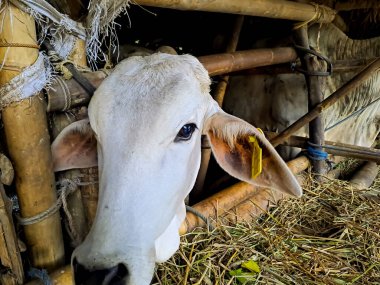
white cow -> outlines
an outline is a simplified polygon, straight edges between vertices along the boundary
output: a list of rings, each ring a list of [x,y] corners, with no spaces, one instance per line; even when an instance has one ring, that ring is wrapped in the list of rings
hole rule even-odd
[[[96,92],[89,105],[89,120],[79,121],[68,127],[57,137],[52,146],[55,166],[55,171],[96,165],[96,136],[100,186],[98,209],[93,226],[85,240],[73,253],[73,262],[76,284],[116,284],[143,285],[151,283],[155,263],[167,260],[179,247],[179,228],[185,217],[184,199],[192,188],[200,165],[201,149],[201,134],[208,134],[213,152],[219,164],[232,175],[250,183],[272,188],[299,197],[303,192],[295,178],[270,144],[258,130],[244,121],[223,112],[209,94],[210,80],[207,72],[197,59],[189,55],[154,54],[146,57],[132,57],[119,63],[111,75],[105,79]],[[263,172],[255,180],[251,179],[251,167],[252,151],[247,136],[254,136],[259,140],[264,152]]]
[[[225,98],[225,108],[233,114],[265,130],[274,131],[281,131],[305,114],[307,110],[307,92],[305,80],[303,74],[279,74],[275,75],[264,75],[234,76],[231,80],[229,91]],[[380,96],[380,76],[378,71],[360,87],[324,112],[324,120],[326,129],[325,136],[326,140],[369,147],[375,140],[380,130],[380,101],[376,101]],[[309,28],[309,44],[332,61],[343,60],[362,60],[380,57],[380,37],[362,40],[354,40],[349,38],[333,24],[317,24]],[[326,79],[326,84],[321,88],[325,99],[355,75],[355,72],[348,72],[334,74]],[[358,110],[367,106],[369,106],[335,127],[328,129]],[[299,130],[296,134],[304,136],[308,135],[307,128]]]

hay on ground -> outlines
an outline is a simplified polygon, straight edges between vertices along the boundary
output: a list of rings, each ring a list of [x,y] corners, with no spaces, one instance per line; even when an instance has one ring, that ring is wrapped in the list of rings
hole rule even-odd
[[[353,284],[380,284],[380,176],[371,188],[361,192],[354,189],[347,182],[329,179],[322,184],[315,183],[310,177],[306,177],[304,187],[304,196],[300,199],[286,199],[281,201],[278,207],[272,209],[250,223],[234,225],[224,225],[209,233],[205,230],[200,229],[183,237],[179,251],[167,262],[157,267],[154,284]]]

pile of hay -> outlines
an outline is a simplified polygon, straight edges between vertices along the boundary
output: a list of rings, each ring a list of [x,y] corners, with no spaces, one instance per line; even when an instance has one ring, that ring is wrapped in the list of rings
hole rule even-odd
[[[329,179],[322,184],[315,183],[310,177],[306,177],[304,185],[304,196],[300,199],[287,199],[280,202],[278,206],[251,223],[230,226],[224,225],[210,233],[205,230],[199,230],[183,237],[179,252],[167,262],[157,268],[154,284],[353,284],[380,284],[380,178],[378,177],[371,189],[364,191],[355,190],[347,182]]]

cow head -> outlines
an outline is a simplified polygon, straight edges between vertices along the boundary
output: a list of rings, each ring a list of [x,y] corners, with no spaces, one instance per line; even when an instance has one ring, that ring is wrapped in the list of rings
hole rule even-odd
[[[179,247],[179,228],[185,217],[184,200],[194,185],[200,164],[201,152],[201,135],[206,134],[209,138],[216,160],[231,175],[250,183],[273,188],[299,197],[302,192],[295,178],[267,140],[256,128],[241,120],[223,112],[209,94],[210,80],[207,72],[197,59],[189,55],[154,54],[146,57],[132,57],[120,63],[109,77],[105,79],[96,92],[89,105],[89,120],[80,121],[69,126],[57,138],[52,145],[55,169],[60,170],[99,165],[99,201],[95,221],[85,241],[73,253],[73,260],[76,284],[149,284],[153,274],[155,263],[167,260]],[[257,137],[264,151],[265,162],[263,172],[255,180],[251,180],[251,166],[252,152],[248,139],[249,135]]]

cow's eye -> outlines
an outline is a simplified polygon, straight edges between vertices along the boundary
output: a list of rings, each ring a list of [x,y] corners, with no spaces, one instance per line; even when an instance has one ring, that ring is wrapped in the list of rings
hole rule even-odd
[[[178,133],[175,139],[175,142],[182,141],[186,141],[190,139],[191,138],[194,131],[197,127],[194,123],[190,123],[183,126]]]

